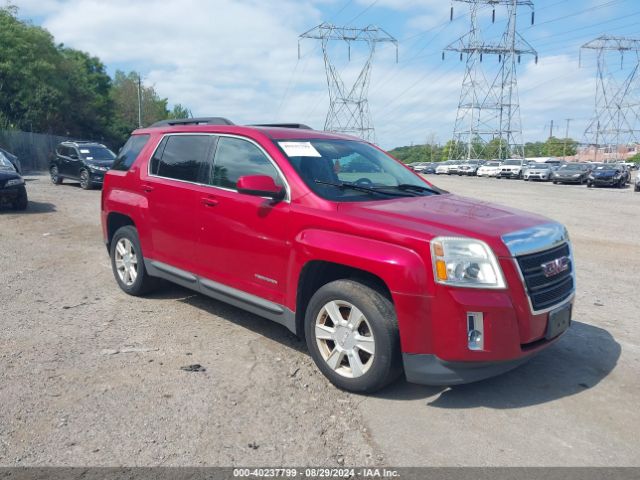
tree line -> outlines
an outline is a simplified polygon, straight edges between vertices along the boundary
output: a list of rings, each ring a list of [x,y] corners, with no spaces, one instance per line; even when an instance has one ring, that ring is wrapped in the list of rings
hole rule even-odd
[[[0,129],[27,131],[102,141],[117,149],[125,142],[131,132],[138,127],[138,73],[117,71],[112,79],[108,74],[105,66],[96,56],[55,43],[52,35],[46,29],[18,19],[18,9],[14,6],[0,7]],[[188,108],[178,104],[172,110],[168,110],[168,99],[160,97],[152,86],[141,86],[142,124],[147,125],[162,119],[190,117],[191,113]]]
[[[427,162],[439,162],[460,157],[453,152],[462,152],[466,150],[462,144],[456,144],[456,140],[450,140],[445,145],[431,144],[426,144],[398,147],[388,152],[404,163]],[[525,157],[555,157],[572,156],[577,153],[578,142],[570,138],[562,138],[550,137],[544,142],[529,142],[524,145]],[[495,139],[483,145],[479,140],[474,143],[474,151],[481,152],[480,158],[485,160],[498,159],[501,145],[499,139]]]

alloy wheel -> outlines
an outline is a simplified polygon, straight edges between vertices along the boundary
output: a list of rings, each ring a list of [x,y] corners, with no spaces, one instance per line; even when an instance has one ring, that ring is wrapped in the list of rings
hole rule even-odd
[[[138,261],[136,252],[132,242],[126,238],[122,238],[116,243],[115,254],[115,264],[118,275],[123,284],[129,287],[135,283],[138,273]]]
[[[345,301],[331,301],[324,305],[316,317],[315,326],[315,337],[321,356],[330,368],[340,375],[349,378],[358,378],[365,374],[370,368],[373,362],[375,353],[375,341],[372,329],[364,314],[354,305]]]
[[[80,184],[83,189],[85,189],[88,187],[89,181],[89,175],[87,171],[85,170],[83,170],[80,174]]]

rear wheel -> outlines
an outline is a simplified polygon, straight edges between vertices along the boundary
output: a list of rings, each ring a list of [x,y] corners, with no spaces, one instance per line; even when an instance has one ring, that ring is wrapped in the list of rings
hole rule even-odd
[[[56,185],[60,185],[63,181],[63,177],[60,177],[58,167],[54,165],[50,169],[50,176],[52,183]]]
[[[81,188],[86,190],[90,190],[93,188],[93,184],[91,180],[89,172],[86,170],[81,170],[80,175],[80,184]]]
[[[137,230],[132,226],[124,226],[117,230],[111,242],[110,251],[112,270],[118,284],[123,291],[130,295],[137,296],[147,294],[157,287],[160,282],[157,278],[148,275],[144,263],[144,259],[140,245]]]
[[[18,192],[18,195],[16,199],[13,204],[13,209],[19,211],[25,211],[28,207],[28,197],[25,186],[21,186]]]
[[[376,290],[352,280],[338,280],[323,286],[314,294],[307,307],[305,319],[305,331],[307,344],[312,357],[319,369],[333,384],[342,389],[354,392],[373,392],[382,388],[397,379],[402,372],[399,336],[395,310],[390,300]]]

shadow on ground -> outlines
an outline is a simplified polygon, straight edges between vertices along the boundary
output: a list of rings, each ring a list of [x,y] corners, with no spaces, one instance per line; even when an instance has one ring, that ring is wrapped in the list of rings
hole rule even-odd
[[[149,298],[172,299],[187,304],[242,327],[250,330],[260,335],[275,341],[300,352],[307,353],[306,343],[298,338],[285,327],[281,325],[225,303],[176,285],[168,283]]]
[[[450,387],[430,387],[410,384],[402,379],[378,393],[374,397],[400,401],[423,399],[432,407],[455,409],[482,407],[501,409],[517,408],[545,403],[582,392],[595,386],[614,369],[621,354],[621,347],[605,329],[574,321],[569,331],[555,344],[515,370],[494,378],[470,384]],[[282,326],[237,308],[177,286],[169,285],[154,294],[153,298],[177,300],[234,323],[300,352],[307,353],[306,344]]]
[[[40,202],[29,200],[27,210],[19,211],[14,210],[10,205],[6,205],[0,206],[0,213],[6,214],[7,213],[12,213],[18,215],[34,214],[51,213],[56,211],[56,208],[54,204],[46,202]]]
[[[608,331],[598,327],[574,321],[569,331],[554,345],[542,352],[527,363],[501,376],[470,384],[450,387],[429,387],[399,382],[381,392],[377,397],[398,400],[426,399],[429,406],[450,409],[462,409],[480,407],[503,409],[517,408],[546,403],[582,392],[595,386],[613,371],[621,354],[621,348]]]

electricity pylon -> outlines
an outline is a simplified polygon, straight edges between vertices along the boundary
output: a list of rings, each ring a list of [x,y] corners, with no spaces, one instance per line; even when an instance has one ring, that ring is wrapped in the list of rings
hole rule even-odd
[[[311,39],[320,40],[324,59],[330,104],[325,123],[324,130],[334,132],[350,134],[371,142],[375,142],[375,132],[372,121],[367,98],[371,76],[372,63],[377,43],[390,42],[396,46],[396,62],[398,57],[398,43],[396,39],[381,28],[376,26],[368,26],[364,28],[338,27],[327,23],[323,23],[300,35],[298,49],[298,54],[300,58],[300,41],[304,39]],[[349,60],[351,60],[351,43],[360,41],[368,46],[368,54],[359,75],[353,85],[348,87],[344,82],[329,51],[329,44],[334,41],[347,42]]]
[[[454,143],[449,155],[449,159],[474,158],[482,158],[482,154],[489,142],[496,141],[494,156],[501,159],[513,157],[524,158],[524,148],[523,144],[517,81],[517,67],[523,55],[534,55],[537,64],[538,56],[536,50],[517,32],[517,15],[518,7],[525,6],[531,8],[531,23],[534,19],[532,0],[453,0],[469,4],[470,12],[470,31],[445,48],[442,55],[444,60],[445,51],[458,52],[461,61],[466,58],[466,65],[453,135]],[[496,17],[496,7],[505,7],[508,18],[506,28],[497,42],[487,42],[483,40],[478,14],[479,10],[487,6],[493,7],[492,22]],[[497,56],[499,65],[497,72],[483,64],[483,57],[488,55]],[[453,5],[450,12],[453,19]]]
[[[583,45],[580,50],[580,64],[583,49],[595,50],[597,54],[597,78],[595,102],[595,114],[585,131],[585,136],[588,142],[594,144],[597,152],[599,145],[603,145],[613,156],[613,160],[619,160],[618,146],[638,141],[640,137],[639,123],[640,107],[640,97],[638,93],[638,71],[640,64],[640,40],[623,37],[618,37],[603,35]],[[620,63],[620,70],[616,73],[610,66],[614,55]],[[631,57],[630,67],[625,70],[625,54]]]

